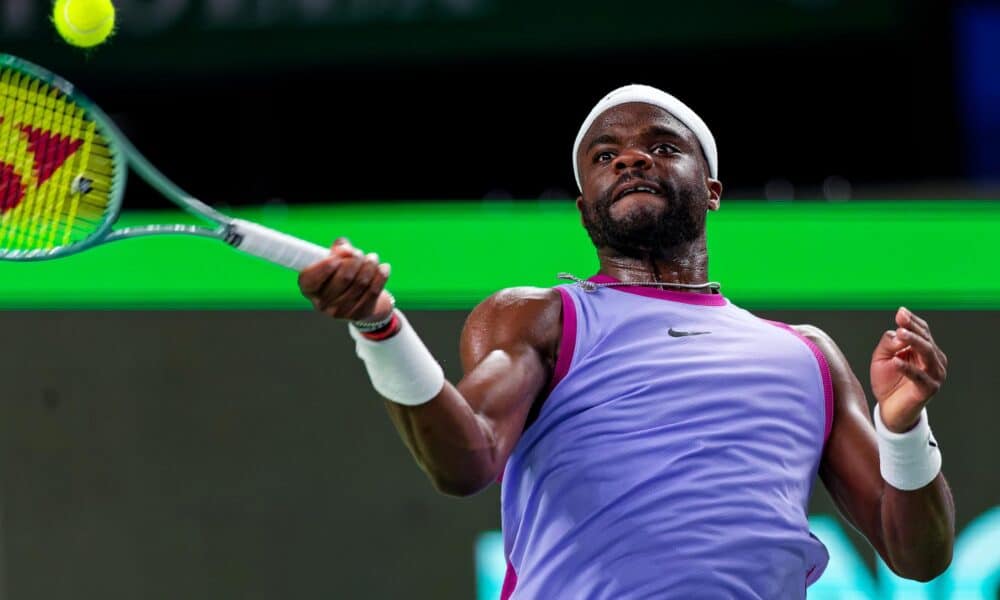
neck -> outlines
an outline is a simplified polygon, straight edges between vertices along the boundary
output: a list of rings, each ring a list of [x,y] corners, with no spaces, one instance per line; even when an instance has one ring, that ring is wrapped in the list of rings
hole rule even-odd
[[[598,248],[598,257],[600,264],[599,273],[628,283],[658,283],[703,284],[708,282],[708,257],[705,237],[701,236],[697,239],[683,244],[659,249],[638,258],[625,255],[611,248]],[[664,289],[697,293],[711,293],[710,289],[686,290],[679,288],[664,287]]]

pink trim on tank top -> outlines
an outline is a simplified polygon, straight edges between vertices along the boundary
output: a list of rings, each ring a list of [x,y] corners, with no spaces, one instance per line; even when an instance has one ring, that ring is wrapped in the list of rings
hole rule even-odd
[[[831,433],[834,407],[834,397],[831,372],[825,356],[816,344],[789,325],[785,323],[763,319],[765,321],[773,325],[788,331],[804,342],[814,355],[819,365],[823,383],[826,415],[825,413],[825,425],[823,441],[824,447]]]
[[[552,391],[563,379],[569,371],[575,349],[577,332],[577,318],[575,305],[571,295],[566,289],[556,287],[561,297],[562,307],[562,330],[557,359],[552,378],[549,384],[546,395]]]
[[[569,370],[575,350],[577,331],[577,318],[575,305],[569,292],[562,288],[556,286],[555,290],[560,293],[562,308],[562,329],[558,352],[557,361],[552,376],[545,393],[546,398],[565,377]],[[503,472],[502,471],[495,482],[502,485]]]
[[[609,289],[646,297],[678,302],[687,304],[707,306],[724,306],[728,303],[722,294],[713,294],[693,292],[681,292],[669,291],[651,287],[635,286],[616,286]],[[621,283],[618,279],[607,275],[597,274],[587,280],[596,283]]]
[[[500,600],[508,600],[513,593],[517,583],[517,575],[512,564],[508,558],[507,563],[507,567],[501,591]]]

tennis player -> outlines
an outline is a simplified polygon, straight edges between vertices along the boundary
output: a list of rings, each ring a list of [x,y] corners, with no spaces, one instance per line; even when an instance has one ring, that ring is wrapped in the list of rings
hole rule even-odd
[[[829,561],[826,549],[807,529],[807,504],[817,471],[840,510],[899,576],[924,581],[941,574],[951,560],[955,512],[925,408],[945,379],[947,360],[925,320],[902,307],[895,314],[896,328],[883,332],[873,353],[870,374],[876,405],[872,418],[862,386],[835,342],[816,326],[770,323],[732,304],[709,279],[705,227],[707,211],[719,210],[721,193],[715,139],[701,118],[673,96],[648,86],[626,86],[602,98],[581,126],[572,157],[581,194],[575,202],[599,257],[600,271],[588,280],[550,289],[520,288],[498,291],[470,313],[460,340],[465,377],[454,386],[384,290],[389,267],[338,240],[328,258],[300,274],[301,290],[323,314],[353,321],[349,328],[375,389],[388,400],[389,413],[406,445],[438,490],[453,495],[472,495],[502,478],[502,526],[509,567],[502,597],[522,600],[670,598],[801,599]]]

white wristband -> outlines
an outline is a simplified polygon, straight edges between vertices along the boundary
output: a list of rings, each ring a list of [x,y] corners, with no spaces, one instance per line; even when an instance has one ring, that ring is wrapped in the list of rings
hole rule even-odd
[[[388,339],[377,341],[367,339],[353,325],[349,325],[350,334],[356,342],[356,354],[364,361],[371,381],[376,391],[389,400],[402,405],[415,406],[428,402],[440,393],[445,383],[443,370],[420,339],[401,312],[397,310],[396,314],[400,322],[400,331]]]
[[[926,409],[922,410],[918,423],[913,429],[903,433],[896,433],[887,429],[881,419],[877,403],[874,410],[874,420],[878,443],[881,475],[886,482],[899,490],[910,491],[922,488],[935,479],[941,469],[942,459],[940,451],[929,426]]]

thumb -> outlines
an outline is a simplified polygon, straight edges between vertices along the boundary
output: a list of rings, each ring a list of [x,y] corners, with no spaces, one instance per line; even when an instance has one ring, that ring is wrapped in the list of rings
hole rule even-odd
[[[331,253],[337,255],[344,257],[355,256],[362,256],[362,251],[354,247],[347,237],[338,237],[331,247]]]
[[[883,334],[875,350],[874,355],[875,358],[887,359],[892,357],[908,345],[897,336],[896,330],[886,330]]]

